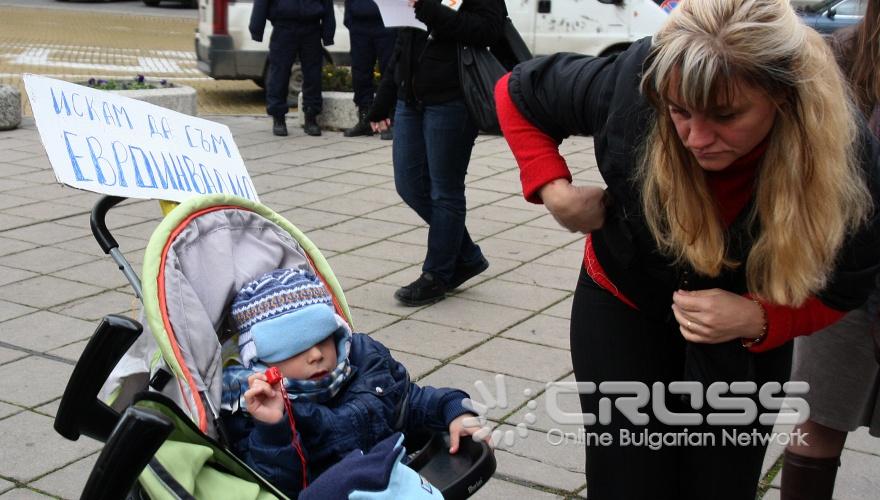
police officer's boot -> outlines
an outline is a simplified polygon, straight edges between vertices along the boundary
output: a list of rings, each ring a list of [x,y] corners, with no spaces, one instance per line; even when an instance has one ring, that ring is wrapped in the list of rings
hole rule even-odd
[[[372,136],[374,133],[367,118],[369,107],[359,107],[358,112],[358,121],[356,125],[344,131],[344,136],[347,137],[368,136]]]
[[[273,116],[273,134],[277,136],[287,136],[288,134],[286,123],[284,115]]]
[[[317,114],[308,112],[305,115],[305,123],[303,127],[305,133],[311,136],[321,136],[321,130],[317,122]]]

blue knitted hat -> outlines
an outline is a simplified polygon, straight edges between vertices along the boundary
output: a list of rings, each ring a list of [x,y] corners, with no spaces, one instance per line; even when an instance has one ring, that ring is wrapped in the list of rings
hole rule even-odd
[[[254,360],[272,363],[280,362],[301,353],[332,335],[340,326],[336,316],[331,295],[314,273],[306,269],[278,269],[261,276],[245,285],[234,298],[232,305],[232,318],[239,332],[239,348],[243,365],[248,368]]]

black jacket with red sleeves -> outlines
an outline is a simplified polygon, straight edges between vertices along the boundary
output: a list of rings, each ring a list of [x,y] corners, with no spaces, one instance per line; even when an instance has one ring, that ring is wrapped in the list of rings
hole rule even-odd
[[[593,135],[598,166],[614,202],[608,210],[603,228],[592,233],[595,252],[609,279],[643,311],[659,319],[669,320],[672,294],[676,289],[696,289],[719,288],[740,294],[747,293],[744,264],[713,278],[699,275],[687,266],[674,265],[671,259],[660,252],[647,226],[641,206],[640,188],[633,179],[641,148],[655,114],[639,90],[642,68],[650,48],[650,37],[634,44],[626,51],[615,57],[591,57],[573,54],[558,54],[526,62],[516,67],[509,79],[508,90],[511,99],[521,114],[539,129],[559,142],[571,135]],[[863,304],[875,284],[874,279],[880,267],[880,210],[875,209],[870,220],[845,242],[827,286],[815,295],[827,306],[842,311],[852,310]],[[750,225],[749,216],[755,200],[751,200],[728,229],[728,256],[745,264],[759,228]],[[859,139],[860,163],[877,208],[880,204],[880,147],[863,125]]]

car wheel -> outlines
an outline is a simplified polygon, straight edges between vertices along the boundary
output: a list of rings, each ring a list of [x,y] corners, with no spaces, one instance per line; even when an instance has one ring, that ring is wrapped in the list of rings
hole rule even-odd
[[[297,102],[298,94],[302,91],[303,83],[303,75],[301,67],[299,63],[293,65],[291,72],[291,75],[289,83],[289,90],[288,101],[295,104]]]
[[[148,6],[155,7],[153,6],[158,6],[160,2],[160,0],[143,0],[143,3]]]

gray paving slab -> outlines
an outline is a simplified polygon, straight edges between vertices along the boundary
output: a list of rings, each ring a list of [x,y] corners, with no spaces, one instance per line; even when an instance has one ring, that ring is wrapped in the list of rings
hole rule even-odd
[[[574,493],[585,486],[585,477],[583,473],[570,471],[564,468],[544,463],[534,459],[513,454],[499,449],[495,454],[497,465],[496,474],[501,475],[534,484],[560,490],[564,490]]]
[[[28,488],[17,488],[8,491],[0,496],[4,500],[31,500],[40,499],[55,498],[51,495],[50,495],[32,490]]]
[[[0,286],[19,281],[36,276],[38,273],[34,272],[7,266],[2,264],[4,257],[0,257]],[[15,258],[15,255],[11,256]]]
[[[585,448],[583,442],[569,440],[559,443],[552,434],[534,430],[529,430],[524,437],[517,431],[516,427],[504,424],[498,427],[497,431],[501,432],[505,437],[497,441],[496,446],[499,448],[519,456],[533,459],[543,463],[562,468],[569,471],[583,474],[585,469]],[[512,446],[507,440],[507,435],[512,436]]]
[[[43,404],[61,396],[74,367],[69,364],[36,356],[30,356],[0,366],[0,400],[26,407],[31,407]]]
[[[569,322],[561,318],[546,315],[542,314],[538,314],[514,326],[502,333],[502,337],[520,340],[532,343],[540,344],[561,349],[569,349],[570,344],[569,337]]]
[[[475,401],[486,405],[486,418],[498,421],[518,408],[529,400],[533,394],[537,394],[543,387],[542,383],[522,378],[505,375],[452,363],[446,365],[424,378],[419,383],[439,387],[452,387],[465,391]]]
[[[0,365],[2,365],[30,355],[29,353],[18,349],[9,348],[5,347],[0,347]]]
[[[569,297],[548,308],[542,312],[548,315],[559,317],[566,319],[570,319],[573,297]]]
[[[69,316],[41,310],[3,323],[2,341],[11,345],[42,352],[54,349],[88,337],[94,330],[96,324]]]
[[[497,257],[524,262],[531,261],[556,249],[556,247],[534,243],[520,242],[491,236],[480,240],[478,242],[485,255],[490,258]]]
[[[63,498],[75,499],[79,497],[91,471],[98,457],[98,453],[94,453],[67,466],[49,474],[28,485],[48,493]]]
[[[345,252],[375,243],[378,239],[365,236],[338,232],[328,229],[319,229],[321,230],[312,231],[307,235],[309,239],[317,245],[320,250],[330,250],[338,252]]]
[[[531,312],[526,310],[474,301],[469,296],[469,290],[465,290],[455,296],[425,308],[413,314],[412,318],[429,322],[492,334],[498,333],[531,315]]]
[[[0,300],[0,322],[6,321],[10,319],[24,315],[36,310],[35,308],[9,302],[4,300]]]
[[[535,262],[529,262],[506,273],[500,277],[501,280],[522,283],[531,286],[536,286],[548,288],[552,288],[569,292],[573,291],[576,286],[578,273],[579,270],[577,266],[555,266],[539,264]]]
[[[502,373],[544,383],[561,378],[572,371],[570,354],[566,350],[498,337],[494,338],[456,359],[456,363],[498,373]]]
[[[539,311],[554,304],[568,296],[571,292],[545,287],[540,284],[536,285],[497,280],[490,280],[468,289],[467,295],[469,299],[478,301],[524,309],[531,311]]]
[[[407,368],[412,381],[419,382],[419,379],[436,369],[441,364],[438,360],[413,354],[397,351],[391,349],[390,351],[393,357]]]
[[[565,498],[560,495],[549,493],[499,479],[492,479],[473,495],[470,498],[474,500],[502,500],[518,498],[525,499],[543,500],[560,499]]]
[[[78,265],[77,266],[50,273],[53,276],[94,286],[107,289],[115,289],[127,285],[128,281],[116,265],[109,257],[104,256],[102,257],[95,257],[97,260]],[[96,249],[98,244],[93,243]]]
[[[15,484],[9,481],[3,480],[5,479],[0,479],[0,494],[1,494],[13,488],[14,488]]]
[[[343,215],[301,207],[296,207],[287,210],[279,211],[280,214],[297,227],[304,231],[317,229],[332,226],[351,218],[351,216]]]
[[[0,237],[0,255],[7,255],[17,253],[37,246],[36,244],[6,237]]]
[[[552,442],[559,444],[583,439],[581,433],[583,429],[582,419],[580,420],[581,409],[578,395],[572,392],[553,393],[553,397],[549,397],[546,387],[541,387],[541,394],[530,398],[535,403],[527,404],[505,419],[504,423],[515,426],[523,422],[530,429],[546,432],[551,434],[549,438]],[[575,382],[574,375],[569,375],[562,380],[566,382]],[[565,420],[554,417],[561,413]],[[580,423],[572,423],[576,418]]]
[[[396,242],[388,240],[384,240],[352,251],[351,255],[360,256],[406,263],[410,265],[419,264],[424,260],[425,252],[424,246]]]
[[[140,303],[133,292],[122,292],[111,290],[95,295],[75,300],[52,308],[51,311],[78,318],[94,323],[108,314],[121,314],[136,318],[141,307]]]
[[[0,299],[38,308],[46,308],[80,298],[97,294],[101,292],[100,288],[50,276],[39,276],[10,284],[0,288]]]
[[[6,403],[0,402],[0,420],[20,412],[25,411],[24,408]]]
[[[101,447],[100,443],[83,436],[77,441],[69,441],[54,432],[52,418],[26,411],[0,421],[0,442],[6,458],[0,465],[0,475],[24,482],[43,476],[95,452]]]
[[[329,258],[328,261],[333,270],[336,275],[350,277],[368,281],[372,281],[400,270],[409,266],[406,263],[360,256],[349,254],[340,254]]]
[[[385,202],[380,202],[361,200],[345,197],[341,197],[330,198],[324,195],[316,194],[311,193],[312,196],[317,196],[319,199],[309,205],[313,208],[317,209],[345,215],[360,216],[384,209],[388,207],[397,204],[392,200]]]
[[[427,357],[443,360],[467,350],[487,339],[488,335],[484,333],[469,331],[447,326],[413,320],[404,320],[375,331],[371,336],[390,348]]]
[[[880,437],[870,435],[866,427],[862,427],[854,431],[849,433],[845,444],[845,448],[870,454],[880,456]]]
[[[350,306],[350,310],[355,326],[356,331],[368,334],[400,320],[399,316],[392,315]]]
[[[43,246],[10,255],[0,257],[0,265],[42,273],[49,273],[74,267],[89,262],[94,261],[96,257],[73,251],[69,251],[49,246]]]

